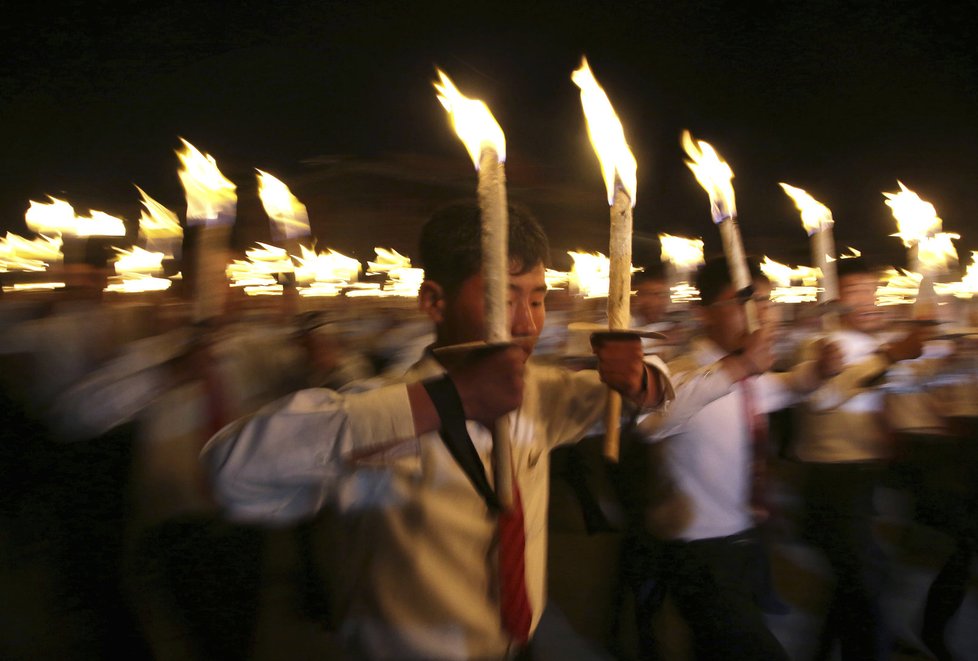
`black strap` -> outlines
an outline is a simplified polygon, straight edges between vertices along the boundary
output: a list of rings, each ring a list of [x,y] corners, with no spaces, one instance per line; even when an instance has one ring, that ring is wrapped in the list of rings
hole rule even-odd
[[[482,462],[467,431],[463,406],[457,390],[449,375],[427,380],[421,383],[429,395],[441,419],[441,427],[439,433],[448,450],[483,498],[490,510],[499,512],[502,508],[497,496],[490,485]]]

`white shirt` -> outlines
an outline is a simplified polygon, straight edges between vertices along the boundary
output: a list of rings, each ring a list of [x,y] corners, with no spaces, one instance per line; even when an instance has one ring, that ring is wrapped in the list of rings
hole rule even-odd
[[[341,521],[339,572],[332,587],[339,596],[342,640],[357,658],[473,659],[505,657],[510,643],[500,623],[497,571],[497,520],[435,432],[416,436],[405,384],[373,381],[343,394],[323,389],[303,390],[221,431],[204,450],[220,503],[236,518],[269,522],[293,520],[314,514],[329,501]],[[514,469],[525,513],[527,589],[536,628],[545,603],[546,536],[549,471],[548,451],[557,445],[579,439],[602,415],[607,391],[593,371],[575,372],[528,363],[523,404],[510,418]],[[466,428],[492,482],[491,432],[471,420]],[[404,376],[408,383],[440,374],[441,366],[428,356]]]
[[[742,388],[727,375],[718,362],[726,355],[714,342],[700,337],[692,342],[688,353],[668,364],[677,395],[675,401],[671,403],[659,430],[651,438],[667,443],[665,455],[670,473],[692,504],[692,520],[679,538],[690,540],[724,537],[742,532],[754,526],[750,511],[750,480],[753,451]],[[813,378],[813,363],[804,363],[790,373],[767,373],[752,379],[753,410],[758,414],[771,412],[793,404]]]

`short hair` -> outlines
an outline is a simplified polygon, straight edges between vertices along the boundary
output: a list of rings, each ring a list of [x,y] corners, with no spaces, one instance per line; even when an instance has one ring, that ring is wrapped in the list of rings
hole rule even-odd
[[[661,262],[655,261],[651,261],[641,264],[643,270],[632,273],[632,284],[636,285],[643,282],[659,282],[668,280],[665,267]]]
[[[700,293],[700,304],[704,306],[714,303],[719,296],[732,282],[726,256],[716,256],[705,261],[698,269],[695,280],[695,285]],[[749,256],[747,260],[749,273],[752,281],[757,280],[768,280],[760,268],[760,262],[755,258]]]
[[[835,262],[836,266],[836,273],[838,278],[854,275],[861,275],[878,276],[878,269],[863,257],[855,257],[853,258],[840,259]]]
[[[475,202],[458,202],[442,208],[435,212],[422,228],[420,239],[420,253],[425,279],[435,281],[444,288],[447,293],[454,294],[465,280],[479,272],[482,262],[481,229],[481,211]],[[519,205],[510,204],[508,208],[508,252],[511,273],[524,274],[540,264],[546,265],[549,254],[549,246],[546,234],[538,222],[529,211]]]

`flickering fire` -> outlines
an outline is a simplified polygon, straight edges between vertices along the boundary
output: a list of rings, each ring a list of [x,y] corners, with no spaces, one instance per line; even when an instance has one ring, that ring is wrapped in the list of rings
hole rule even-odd
[[[324,283],[347,286],[358,281],[362,266],[359,261],[332,250],[320,253],[301,245],[301,256],[296,258],[299,264],[295,270],[297,283]]]
[[[380,291],[386,296],[394,296],[413,297],[417,295],[424,277],[423,269],[412,267],[410,258],[400,254],[396,250],[375,247],[376,261],[368,261],[368,274],[376,274],[383,273],[388,276]]]
[[[187,221],[189,225],[208,225],[233,223],[237,200],[235,185],[220,172],[213,157],[200,151],[189,142],[181,138],[185,149],[176,152],[181,164],[178,174],[186,194],[187,204]]]
[[[123,220],[100,211],[92,210],[90,216],[78,216],[69,202],[48,196],[52,203],[31,201],[25,217],[28,228],[40,234],[79,237],[108,236],[123,236],[127,233]]]
[[[838,259],[848,259],[857,258],[861,256],[862,252],[850,246],[848,246],[846,250],[848,250],[848,253],[841,253],[838,255]]]
[[[806,266],[792,267],[775,261],[766,256],[760,266],[762,271],[772,283],[771,300],[778,303],[789,303],[812,302],[818,300],[818,269]]]
[[[50,237],[43,235],[33,240],[8,232],[4,238],[0,238],[0,272],[43,272],[53,263],[61,260],[61,250],[62,240],[60,236]]]
[[[608,293],[610,261],[603,253],[593,253],[570,251],[568,253],[572,259],[573,263],[570,273],[570,281],[574,283],[578,291],[586,298],[606,297]]]
[[[961,239],[959,234],[939,232],[933,235],[921,238],[918,243],[917,250],[917,260],[920,270],[925,273],[932,274],[946,273],[949,261],[956,263],[958,259],[957,251],[951,240]]]
[[[834,222],[831,210],[804,190],[781,182],[780,185],[787,195],[791,197],[800,213],[804,229],[810,236],[817,232],[832,226]]]
[[[139,221],[139,236],[146,249],[155,252],[162,252],[165,258],[173,258],[179,249],[183,233],[177,214],[152,198],[136,185],[141,197],[142,210]]]
[[[945,283],[935,282],[934,287],[936,294],[944,296],[952,295],[957,298],[970,299],[974,297],[978,292],[978,251],[973,251],[971,261],[967,267],[965,274],[960,281],[956,282]]]
[[[114,270],[119,275],[137,274],[142,275],[157,275],[163,272],[162,261],[165,255],[161,252],[151,252],[138,247],[133,247],[132,251],[118,248],[114,248],[118,256],[114,263]]]
[[[547,268],[549,269],[545,269],[545,280],[548,290],[562,290],[567,288],[571,278],[571,274],[568,272],[564,272]]]
[[[637,163],[626,141],[622,125],[605,92],[594,77],[585,57],[579,69],[572,73],[572,81],[581,89],[581,100],[586,120],[590,140],[593,148],[598,157],[607,191],[609,206],[614,203],[615,187],[618,180],[630,200],[631,206],[635,207],[637,187]]]
[[[270,220],[274,241],[281,241],[310,236],[310,231],[308,213],[305,205],[296,198],[285,183],[268,173],[257,170],[259,197]]]
[[[881,279],[881,284],[877,289],[876,296],[877,304],[881,306],[908,304],[915,303],[923,275],[904,270],[891,268],[886,270]]]
[[[478,171],[482,152],[486,148],[494,150],[500,163],[506,161],[506,147],[504,133],[487,106],[483,101],[466,97],[457,88],[449,77],[440,70],[436,70],[441,82],[434,83],[439,101],[451,117],[453,128],[465,147]]]
[[[914,192],[906,187],[902,182],[898,181],[901,190],[896,193],[883,193],[886,205],[891,208],[892,214],[897,223],[898,232],[892,236],[900,237],[907,248],[911,247],[923,239],[941,231],[943,221],[938,217],[935,207],[930,203],[923,200]]]
[[[661,245],[661,256],[662,260],[671,264],[680,272],[688,272],[702,264],[704,260],[704,243],[702,239],[692,239],[663,233],[658,235]]]
[[[157,277],[147,274],[131,272],[118,276],[114,276],[109,279],[109,283],[103,291],[110,292],[127,294],[157,291],[163,291],[169,289],[172,283],[170,279]]]
[[[736,217],[736,208],[734,190],[732,184],[733,172],[729,165],[724,161],[710,144],[704,141],[694,141],[688,130],[682,133],[682,146],[691,160],[686,162],[698,182],[709,195],[713,220],[718,224],[729,218]]]

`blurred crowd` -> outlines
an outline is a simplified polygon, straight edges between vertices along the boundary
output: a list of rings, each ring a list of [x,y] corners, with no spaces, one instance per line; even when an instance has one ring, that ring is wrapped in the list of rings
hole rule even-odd
[[[233,305],[219,317],[194,321],[190,303],[156,293],[139,302],[107,301],[80,285],[58,291],[0,299],[0,430],[2,603],[0,658],[146,658],[245,658],[256,654],[257,598],[269,570],[267,532],[224,521],[198,457],[206,441],[225,424],[301,388],[340,388],[351,382],[407,369],[433,340],[431,324],[412,303],[337,297],[303,312],[289,296]],[[811,401],[771,412],[767,425],[769,479],[781,491],[759,527],[765,536],[795,536],[823,551],[836,577],[838,597],[828,600],[822,637],[808,645],[813,657],[828,658],[837,642],[845,658],[884,658],[893,643],[877,602],[889,573],[874,537],[874,491],[883,485],[907,495],[912,505],[903,514],[916,525],[939,531],[953,540],[951,555],[934,560],[942,567],[927,595],[919,638],[925,653],[952,659],[944,633],[966,595],[976,540],[976,455],[978,451],[978,328],[970,326],[971,301],[947,301],[941,321],[916,319],[910,305],[877,308],[872,300],[827,311],[814,304],[767,305],[776,330],[774,371],[788,373],[818,341],[840,341],[844,364],[885,353],[886,368],[845,385],[844,401],[814,405]],[[638,492],[646,511],[669,481],[682,492],[682,477],[662,476],[671,436],[643,448],[641,485],[623,488],[586,444],[555,453],[550,525],[591,535],[621,532],[624,559],[617,577],[634,604],[625,610],[611,585],[605,610],[635,613],[639,621],[607,632],[579,627],[599,647],[621,658],[670,658],[669,622],[655,615],[667,599],[683,605],[662,579],[662,568],[635,567],[627,553],[670,557],[653,525],[636,532],[628,494]],[[702,326],[701,304],[670,304],[670,281],[651,268],[633,282],[633,326],[661,333],[665,339],[645,339],[646,351],[672,361],[689,354]],[[586,369],[592,360],[588,336],[575,323],[604,321],[603,299],[584,300],[557,289],[547,296],[548,318],[532,360]],[[323,554],[313,521],[276,534],[288,541],[297,615],[329,627],[329,600],[316,557]],[[856,435],[864,413],[886,434],[862,454],[835,447],[818,433],[840,424]],[[758,570],[758,609],[769,613],[788,608],[767,566]],[[866,331],[840,330],[839,318],[864,312],[874,319]],[[553,599],[570,591],[552,569]],[[678,619],[698,619],[679,608]],[[844,419],[823,415],[846,410]]]

